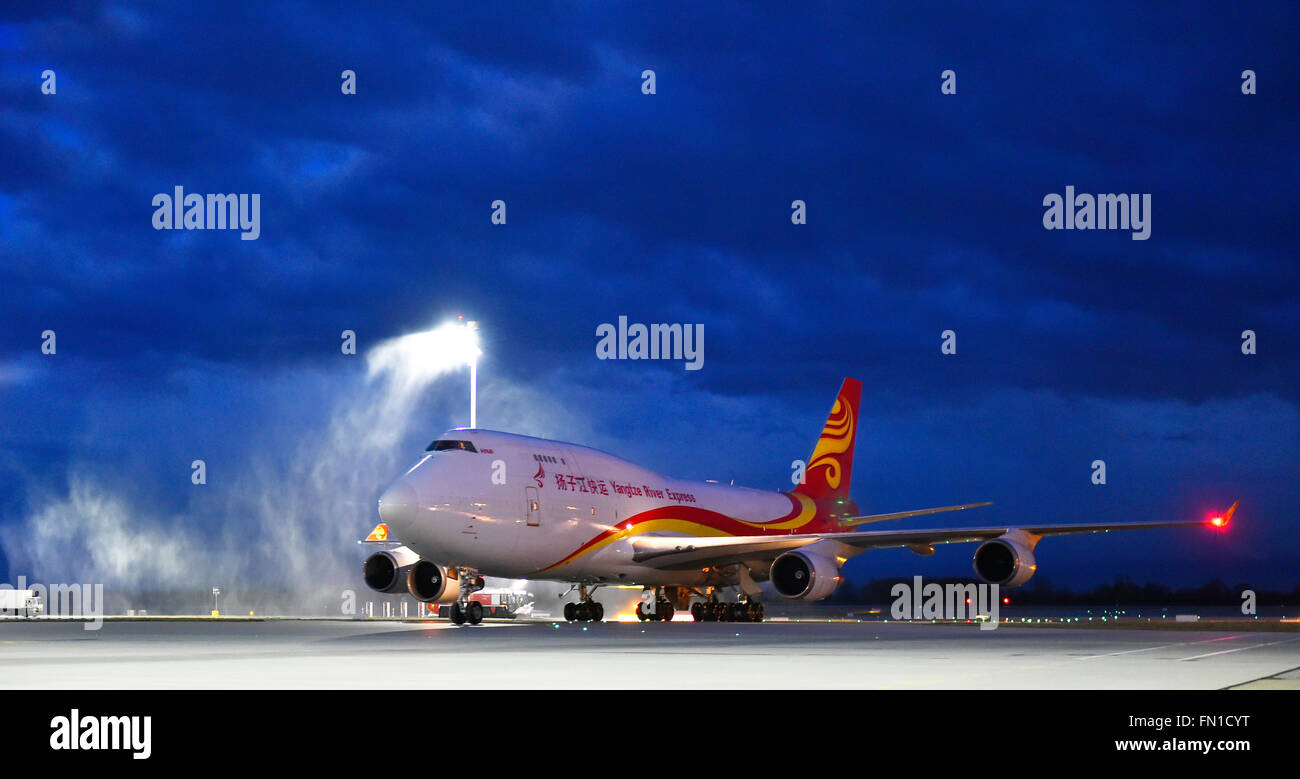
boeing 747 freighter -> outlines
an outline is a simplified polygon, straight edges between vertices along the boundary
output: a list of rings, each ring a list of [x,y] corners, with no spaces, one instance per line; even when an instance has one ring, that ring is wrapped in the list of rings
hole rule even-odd
[[[670,478],[605,452],[573,444],[481,429],[452,429],[432,442],[420,460],[383,492],[378,504],[381,523],[366,541],[393,546],[365,559],[362,577],[372,589],[387,593],[407,591],[421,602],[449,605],[454,622],[480,623],[483,608],[469,596],[483,587],[483,575],[560,581],[576,585],[580,599],[564,608],[567,620],[602,620],[604,608],[590,596],[603,585],[639,585],[655,593],[636,613],[642,620],[670,620],[677,609],[689,608],[697,620],[762,621],[759,583],[769,581],[776,594],[791,599],[816,600],[827,598],[841,581],[840,568],[850,558],[876,548],[905,547],[920,555],[933,554],[935,544],[977,542],[973,570],[984,581],[1005,586],[1023,585],[1036,572],[1035,547],[1046,536],[1193,525],[1226,526],[1238,504],[1211,519],[1102,524],[999,526],[910,530],[864,530],[866,524],[990,505],[981,503],[863,516],[849,494],[861,388],[859,380],[845,379],[806,467],[804,482],[787,493]],[[718,589],[738,586],[741,599],[723,602]]]

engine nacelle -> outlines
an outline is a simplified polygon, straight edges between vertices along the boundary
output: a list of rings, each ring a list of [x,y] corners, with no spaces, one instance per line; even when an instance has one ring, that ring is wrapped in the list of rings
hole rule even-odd
[[[788,551],[777,557],[772,563],[769,574],[772,585],[778,594],[786,598],[808,600],[821,600],[829,596],[839,584],[839,566],[832,561],[820,556],[800,551]]]
[[[418,555],[407,547],[403,546],[394,549],[377,552],[366,559],[363,563],[363,580],[371,589],[385,593],[395,593],[404,591],[407,586],[407,577],[410,569],[419,559]]]
[[[1036,571],[1036,562],[1031,549],[1021,541],[1007,536],[1003,536],[983,542],[976,551],[973,561],[973,567],[978,576],[985,581],[1003,586],[1015,587],[1026,583]]]
[[[461,593],[462,582],[457,569],[438,565],[428,560],[422,559],[410,568],[407,579],[407,586],[411,595],[422,602],[440,604],[448,604],[456,601]]]

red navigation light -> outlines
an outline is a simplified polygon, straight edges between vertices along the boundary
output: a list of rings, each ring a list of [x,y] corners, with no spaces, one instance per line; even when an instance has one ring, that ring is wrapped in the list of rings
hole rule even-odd
[[[1002,600],[1003,604],[1009,604],[1009,598],[1005,596]]]
[[[1214,516],[1209,519],[1208,523],[1214,527],[1222,529],[1227,527],[1231,521],[1239,502],[1234,502],[1227,511],[1220,515]]]

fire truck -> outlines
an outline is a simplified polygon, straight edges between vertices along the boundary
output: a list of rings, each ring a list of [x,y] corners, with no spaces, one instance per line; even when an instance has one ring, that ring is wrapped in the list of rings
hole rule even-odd
[[[500,588],[485,588],[471,594],[469,601],[480,603],[484,611],[484,618],[513,618],[527,613],[531,610],[533,595],[525,591]],[[426,609],[425,614],[433,617],[433,611],[437,608],[437,617],[450,618],[450,605],[437,606],[423,603],[420,606]]]
[[[17,616],[26,617],[37,616],[42,612],[43,606],[41,599],[33,590],[0,589],[0,616]]]

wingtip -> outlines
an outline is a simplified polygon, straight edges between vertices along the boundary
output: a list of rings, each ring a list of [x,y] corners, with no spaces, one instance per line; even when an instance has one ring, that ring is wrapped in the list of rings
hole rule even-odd
[[[1233,515],[1239,504],[1239,501],[1235,501],[1222,515],[1216,516],[1210,520],[1210,524],[1219,528],[1226,528],[1231,522]]]

